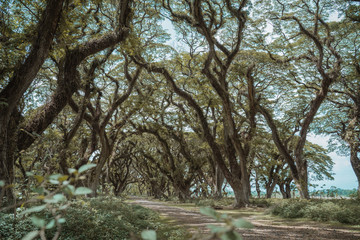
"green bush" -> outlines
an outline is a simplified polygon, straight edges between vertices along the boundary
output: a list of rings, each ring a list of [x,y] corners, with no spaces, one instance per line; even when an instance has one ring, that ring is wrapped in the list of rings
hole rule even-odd
[[[293,199],[291,200],[285,200],[273,206],[270,211],[272,214],[287,218],[308,218],[317,221],[337,221],[341,223],[348,224],[360,224],[360,207],[359,200],[340,199],[328,200],[317,200],[319,199],[307,200]]]
[[[330,221],[334,220],[337,213],[342,211],[342,208],[338,205],[332,202],[320,202],[316,203],[312,202],[309,202],[309,203],[304,210],[304,216],[313,220],[317,221],[321,221],[325,222],[326,221]]]
[[[340,222],[346,224],[360,224],[360,206],[358,205],[354,205],[350,206],[345,206],[341,209],[343,210],[338,212],[335,214],[335,219]]]
[[[222,197],[224,198],[218,199],[214,199],[210,198],[206,199],[195,199],[194,202],[196,206],[205,207],[212,207],[225,206],[229,206],[234,203],[234,199],[232,198]]]
[[[67,208],[63,215],[66,220],[62,225],[62,231],[59,239],[64,240],[119,239],[130,239],[130,233],[139,237],[143,230],[151,229],[157,231],[158,239],[185,239],[186,233],[184,230],[171,228],[170,226],[163,224],[158,214],[152,210],[135,205],[126,204],[122,201],[116,198],[95,198],[97,199],[81,200],[74,201],[71,206]],[[23,219],[19,218],[15,221],[17,230],[14,235],[13,226],[14,222],[13,215],[0,213],[0,239],[19,239],[34,229],[34,227],[28,217]],[[41,212],[38,216],[48,221],[52,218],[50,212]],[[49,240],[55,235],[56,228],[46,230],[46,234]]]
[[[197,199],[196,201],[195,199],[195,204],[196,206],[200,206],[202,207],[204,206],[211,207],[215,206],[215,200],[213,199]]]
[[[278,215],[287,218],[299,218],[304,217],[304,210],[308,203],[309,205],[309,201],[305,200],[295,200],[291,199],[289,200],[285,200],[280,203],[275,205],[271,211],[274,215]]]
[[[27,233],[33,230],[33,226],[31,220],[28,218],[24,219],[17,217],[15,220],[14,215],[15,214],[4,213],[0,212],[0,239],[20,239]]]
[[[265,208],[270,207],[273,203],[273,199],[256,198],[254,198],[250,200],[250,204],[257,207]]]

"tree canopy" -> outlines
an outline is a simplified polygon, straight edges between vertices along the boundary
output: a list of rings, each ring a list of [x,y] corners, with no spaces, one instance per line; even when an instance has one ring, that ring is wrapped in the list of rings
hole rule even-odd
[[[328,150],[308,141],[309,134],[326,134],[336,141],[329,149],[335,148],[350,156],[351,163],[360,185],[360,67],[359,62],[360,30],[358,1],[300,0],[233,1],[229,0],[162,0],[150,1],[128,0],[66,0],[32,1],[14,0],[1,2],[0,9],[0,189],[10,202],[18,197],[20,191],[31,184],[26,173],[31,171],[39,177],[58,173],[68,176],[86,164],[95,164],[76,185],[90,188],[94,196],[101,192],[146,194],[161,198],[176,196],[182,200],[195,196],[222,196],[227,183],[235,196],[234,206],[238,207],[247,206],[253,189],[265,188],[269,198],[277,184],[285,199],[291,197],[290,191],[294,184],[302,198],[310,198],[309,185],[313,179],[333,179],[331,158],[327,156]],[[170,25],[174,32],[167,32],[165,25]]]

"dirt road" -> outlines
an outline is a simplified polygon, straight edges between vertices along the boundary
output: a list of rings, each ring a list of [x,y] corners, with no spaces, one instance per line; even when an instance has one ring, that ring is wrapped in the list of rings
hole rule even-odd
[[[251,229],[239,229],[239,233],[242,235],[244,240],[278,239],[295,240],[300,240],[304,239],[313,240],[328,240],[332,239],[351,240],[360,240],[360,233],[359,228],[356,230],[343,227],[336,227],[326,224],[310,222],[307,223],[295,221],[290,221],[275,219],[263,214],[257,214],[243,217],[246,220],[250,221],[255,227]],[[199,233],[208,235],[209,231],[206,226],[210,224],[217,225],[222,225],[211,218],[194,211],[178,207],[170,206],[163,202],[152,201],[141,199],[132,199],[131,203],[140,205],[157,211],[162,215],[174,220],[174,224],[185,226],[193,234]]]

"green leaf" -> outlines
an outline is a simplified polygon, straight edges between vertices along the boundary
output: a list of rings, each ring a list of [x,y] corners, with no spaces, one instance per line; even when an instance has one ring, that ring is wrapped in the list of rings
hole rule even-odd
[[[222,233],[227,231],[230,230],[226,227],[214,225],[207,225],[207,229],[208,228],[210,229],[212,233]]]
[[[155,240],[157,239],[156,232],[153,230],[144,230],[146,231],[142,231],[141,236],[143,240]]]
[[[221,239],[222,240],[242,240],[242,238],[240,234],[234,231],[229,231],[227,232],[220,237]]]
[[[238,228],[253,228],[253,226],[250,222],[246,221],[245,220],[240,218],[240,219],[233,220],[233,226],[234,226]]]
[[[58,221],[61,225],[62,224],[66,222],[66,219],[65,218],[62,218],[58,219]]]
[[[34,179],[35,177],[38,183],[42,183],[44,179],[44,177],[39,175],[34,175]]]
[[[62,194],[56,194],[56,196],[55,194],[52,198],[43,200],[47,203],[57,203],[63,201],[67,200],[66,199],[66,197]]]
[[[33,191],[41,195],[44,194],[44,188],[42,187],[36,187],[38,188],[33,188]]]
[[[40,228],[44,227],[45,225],[45,220],[36,216],[32,216],[31,219],[32,223],[36,226]]]
[[[61,183],[57,180],[50,179],[49,182],[52,184],[58,184]]]
[[[46,207],[46,205],[42,205],[34,207],[24,210],[26,211],[21,212],[20,215],[23,215],[27,213],[39,212],[45,209]]]
[[[207,207],[201,207],[200,209],[200,213],[201,213],[205,215],[209,216],[215,219],[216,220],[220,219],[219,218],[218,214],[214,209]]]
[[[77,172],[77,170],[73,168],[68,168],[68,170],[69,174],[73,174],[73,173]]]
[[[70,182],[70,181],[67,180],[62,183],[64,186],[65,186],[71,183]]]
[[[74,194],[75,190],[75,187],[72,185],[67,185],[66,189],[72,194]]]
[[[44,199],[44,202],[47,203],[57,203],[57,201],[53,199]]]
[[[69,177],[68,175],[64,175],[60,177],[59,176],[58,181],[62,182],[66,181]]]
[[[39,231],[34,231],[30,232],[23,237],[22,240],[31,240],[38,236],[39,235]]]
[[[0,181],[0,187],[4,187],[5,185],[5,181],[1,180]]]
[[[46,225],[46,229],[50,229],[54,227],[55,225],[55,220],[53,219]]]
[[[77,187],[74,193],[76,195],[81,195],[88,194],[92,193],[92,190],[88,188],[84,187],[79,187],[78,189]]]
[[[57,180],[63,176],[62,174],[53,174],[48,177],[50,178],[48,179]]]
[[[53,199],[57,200],[58,202],[65,201],[66,201],[66,197],[62,194],[57,194],[53,196]]]
[[[81,173],[95,167],[97,165],[95,164],[87,164],[82,166],[78,169],[78,173]]]

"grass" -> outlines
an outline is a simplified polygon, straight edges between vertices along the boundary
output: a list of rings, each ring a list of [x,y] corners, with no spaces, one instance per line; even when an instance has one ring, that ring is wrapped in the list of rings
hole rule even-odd
[[[93,199],[87,199],[74,201],[71,206],[62,214],[66,221],[62,226],[60,239],[63,240],[120,239],[130,239],[130,237],[140,239],[140,235],[143,230],[151,229],[157,232],[158,239],[181,240],[187,239],[187,232],[183,229],[172,225],[168,219],[164,219],[157,213],[149,209],[136,205],[130,205],[125,203],[121,199],[115,198],[97,198]],[[14,219],[13,214],[0,213],[0,239],[8,240],[13,239],[20,239],[29,232],[35,229],[29,217]],[[38,218],[46,219],[47,223],[50,219],[50,214],[47,212],[42,212],[38,214]],[[45,231],[49,239],[54,235],[56,229],[50,229]],[[15,225],[16,231],[13,230]]]

